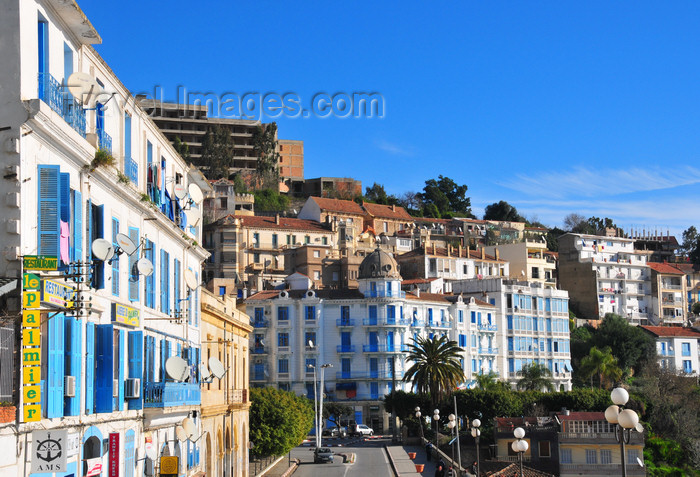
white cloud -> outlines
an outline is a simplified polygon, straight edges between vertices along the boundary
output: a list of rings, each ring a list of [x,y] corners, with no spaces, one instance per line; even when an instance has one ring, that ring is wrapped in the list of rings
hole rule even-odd
[[[402,147],[396,144],[389,142],[385,140],[381,140],[376,142],[376,146],[381,150],[388,153],[393,155],[404,156],[413,156],[414,153],[412,149]]]

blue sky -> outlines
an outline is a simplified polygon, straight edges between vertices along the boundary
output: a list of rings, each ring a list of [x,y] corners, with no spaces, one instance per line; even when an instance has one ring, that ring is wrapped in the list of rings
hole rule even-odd
[[[480,217],[486,205],[505,199],[524,215],[557,227],[568,213],[611,217],[622,227],[669,229],[678,235],[690,225],[700,225],[700,114],[700,28],[700,2],[436,2],[245,2],[121,1],[118,8],[97,0],[78,1],[104,41],[96,48],[132,92],[150,92],[160,84],[167,99],[174,99],[179,84],[191,91],[297,93],[305,103],[317,92],[380,92],[385,100],[384,118],[279,118],[279,137],[305,140],[305,177],[352,176],[367,186],[376,181],[392,193],[421,190],[425,180],[441,174],[468,185],[474,213]]]

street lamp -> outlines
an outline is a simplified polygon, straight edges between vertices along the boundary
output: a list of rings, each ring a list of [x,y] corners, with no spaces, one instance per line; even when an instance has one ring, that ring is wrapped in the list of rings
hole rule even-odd
[[[614,404],[608,407],[605,412],[605,418],[609,423],[614,425],[616,441],[620,443],[621,455],[622,473],[623,477],[627,476],[625,453],[625,447],[630,441],[632,431],[643,432],[643,428],[635,411],[628,409],[621,410],[621,406],[626,404],[629,398],[629,394],[624,388],[618,387],[611,392],[611,399]]]
[[[438,443],[439,423],[440,416],[439,413],[439,409],[435,409],[434,412],[433,416],[433,420],[435,423],[435,443],[436,453],[439,448],[438,447]]]
[[[447,426],[450,430],[451,443],[452,457],[452,468],[454,471],[454,465],[455,461],[454,456],[454,440],[455,442],[454,433],[456,425],[456,417],[453,413],[448,416],[448,422]]]
[[[421,446],[423,443],[423,439],[424,437],[423,432],[422,421],[421,417],[422,415],[420,411],[420,407],[417,406],[414,410],[415,412],[415,417],[418,419],[419,423],[421,439]]]
[[[316,367],[312,364],[308,364],[306,369],[313,369],[314,394],[314,402],[315,424],[315,432],[316,434],[315,439],[316,443],[316,447],[320,447],[319,438],[319,421],[317,393]],[[311,343],[311,341],[308,342]]]
[[[479,468],[480,464],[479,460],[480,458],[479,453],[480,431],[479,426],[480,428],[481,422],[479,419],[474,419],[471,424],[471,436],[475,439],[476,447],[476,458],[477,456],[476,465],[476,476],[479,477]]]
[[[520,476],[523,476],[523,457],[524,453],[528,450],[529,446],[528,442],[522,439],[525,435],[525,429],[519,427],[514,430],[514,435],[517,440],[513,442],[511,446],[514,452],[518,453],[519,457]]]
[[[323,409],[324,382],[324,373],[325,369],[333,367],[333,365],[329,363],[321,365],[320,379],[319,400],[319,429],[322,433],[321,427],[322,429]],[[319,447],[321,447],[322,440],[322,436],[319,436]]]

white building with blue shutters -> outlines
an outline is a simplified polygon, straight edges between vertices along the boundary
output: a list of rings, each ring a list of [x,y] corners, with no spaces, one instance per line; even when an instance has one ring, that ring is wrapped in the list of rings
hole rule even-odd
[[[198,281],[207,252],[199,246],[201,235],[198,225],[186,222],[200,217],[197,204],[174,196],[176,185],[188,186],[195,176],[106,63],[91,47],[101,39],[74,0],[2,0],[0,12],[0,161],[2,165],[0,219],[0,277],[22,281],[24,256],[56,257],[58,270],[30,271],[41,278],[40,337],[40,362],[33,366],[41,392],[38,420],[28,419],[27,411],[37,404],[26,397],[32,375],[24,364],[26,340],[13,343],[19,351],[15,363],[3,363],[2,373],[14,373],[12,396],[18,408],[18,421],[12,427],[0,427],[0,475],[30,475],[33,429],[68,431],[67,470],[54,476],[83,475],[100,467],[106,477],[108,465],[117,465],[120,477],[155,475],[160,455],[179,456],[179,475],[193,475],[202,468],[199,435],[200,383],[199,289],[189,290],[183,276],[190,269]],[[109,261],[101,261],[91,252],[94,239],[102,238],[117,245],[117,233],[127,234],[139,248],[132,255],[122,254]],[[22,292],[17,290],[1,298],[8,316],[2,326],[22,327]],[[192,364],[184,381],[176,382],[165,374],[164,363],[177,354]],[[191,440],[178,441],[174,428],[186,418],[192,419],[198,430]],[[86,88],[74,96],[66,86],[69,76],[80,71]],[[145,257],[154,266],[152,275],[135,264]],[[92,267],[80,279],[78,263],[88,261]],[[100,150],[112,155],[114,162],[96,160]],[[83,313],[66,309],[79,302]]]
[[[318,375],[322,364],[333,364],[324,373],[324,391],[328,399],[342,402],[355,408],[351,420],[370,425],[376,433],[387,430],[390,418],[384,413],[381,399],[394,388],[410,391],[411,385],[401,381],[411,363],[405,361],[409,344],[418,336],[446,335],[463,347],[462,360],[466,386],[479,374],[490,371],[501,373],[498,363],[499,350],[496,339],[499,326],[495,306],[479,299],[450,295],[402,291],[398,265],[389,253],[377,249],[365,258],[359,268],[358,289],[297,289],[260,291],[245,301],[246,312],[253,320],[254,331],[251,337],[250,386],[275,386],[314,398],[314,367]],[[293,275],[294,282],[303,282]]]

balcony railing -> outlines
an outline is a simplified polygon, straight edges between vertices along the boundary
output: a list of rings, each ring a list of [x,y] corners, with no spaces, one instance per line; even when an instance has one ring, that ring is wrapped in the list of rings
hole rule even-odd
[[[479,324],[478,326],[478,330],[483,331],[497,331],[498,328],[497,325],[489,324]]]
[[[99,131],[98,132],[99,148],[108,152],[112,155],[112,137],[103,130]]]
[[[562,474],[583,475],[621,475],[622,467],[620,464],[560,464],[560,471]],[[642,476],[646,475],[646,470],[640,467],[636,464],[627,464],[627,471],[628,475],[637,475]]]
[[[386,297],[395,298],[405,298],[405,292],[398,290],[371,290],[365,293],[365,297],[374,298],[382,298]]]
[[[337,348],[337,353],[354,353],[356,349],[355,345],[338,345]]]
[[[144,393],[144,407],[149,408],[159,408],[189,405],[201,405],[201,393],[199,383],[158,382],[160,383],[146,383]]]
[[[234,404],[244,404],[248,402],[248,389],[234,389],[231,394],[230,402]]]
[[[484,355],[494,355],[498,354],[498,348],[479,348],[479,354]]]
[[[268,352],[264,346],[257,346],[252,349],[253,354],[267,354]]]
[[[436,321],[438,320],[434,321],[428,321],[428,322],[427,326],[431,328],[440,329],[450,329],[451,327],[449,323],[447,322]]]
[[[421,328],[425,326],[425,322],[424,320],[420,320],[415,319],[410,321],[410,326],[416,328]]]
[[[336,325],[339,327],[351,327],[355,326],[355,320],[350,318],[340,318],[336,320]]]
[[[346,372],[341,371],[336,373],[336,379],[341,380],[354,380],[377,379],[392,379],[393,377],[391,371],[385,370],[371,370],[369,371],[344,371]],[[405,374],[401,371],[397,371],[394,373],[396,379],[402,379]]]
[[[267,328],[269,325],[269,321],[267,320],[255,320],[253,323],[254,328]]]
[[[411,320],[400,318],[367,318],[363,320],[363,326],[407,326],[411,325]]]
[[[125,157],[125,171],[127,176],[134,184],[138,184],[138,164],[133,158],[129,157]]]
[[[85,112],[81,104],[76,101],[67,91],[63,91],[59,82],[48,73],[39,73],[38,78],[38,96],[67,122],[70,126],[82,136],[86,137],[86,127]]]
[[[397,344],[393,345],[389,345],[372,344],[368,345],[363,345],[363,352],[374,353],[383,353],[406,352],[409,350],[407,345],[399,345]]]

